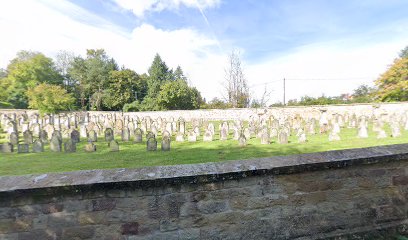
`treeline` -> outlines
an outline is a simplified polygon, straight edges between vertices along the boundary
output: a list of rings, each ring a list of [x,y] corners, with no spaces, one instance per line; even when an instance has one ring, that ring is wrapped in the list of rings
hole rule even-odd
[[[119,67],[116,61],[107,55],[103,49],[89,49],[85,58],[63,51],[58,54],[55,61],[39,52],[23,51],[18,52],[16,57],[10,63],[5,70],[0,70],[0,107],[21,108],[32,108],[37,109],[44,113],[51,113],[63,110],[70,110],[79,109],[84,110],[141,111],[187,109],[198,109],[204,102],[199,91],[195,88],[188,85],[188,81],[180,65],[174,70],[169,68],[157,53],[147,73],[139,74],[132,70],[124,67]]]

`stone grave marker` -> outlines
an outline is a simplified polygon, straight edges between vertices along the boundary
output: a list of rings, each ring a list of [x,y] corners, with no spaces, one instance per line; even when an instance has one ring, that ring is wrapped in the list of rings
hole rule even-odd
[[[130,141],[130,130],[126,127],[122,129],[122,131],[121,135],[122,141],[126,142]]]
[[[197,136],[194,131],[189,131],[188,134],[188,141],[191,142],[196,142],[197,140]]]
[[[382,139],[387,137],[387,136],[386,132],[382,129],[378,129],[377,132],[377,139]]]
[[[143,138],[143,133],[141,129],[140,128],[136,128],[134,132],[134,142],[137,143],[141,143]]]
[[[61,144],[62,144],[62,138],[63,140],[62,135],[60,131],[54,131],[52,135],[52,137],[55,136],[57,137]]]
[[[205,142],[209,142],[213,141],[213,135],[211,131],[212,130],[207,129],[209,130],[206,130],[203,136],[203,141]]]
[[[61,145],[62,145],[61,141],[57,135],[55,134],[53,134],[52,138],[51,136],[50,145],[50,150],[53,152],[61,152]]]
[[[34,153],[44,152],[44,144],[40,139],[36,139],[33,143],[32,149]]]
[[[278,134],[278,143],[281,144],[287,144],[288,142],[288,133],[285,131],[280,131]]]
[[[68,139],[64,144],[64,152],[67,153],[71,153],[76,152],[76,144],[77,142],[73,139]]]
[[[247,141],[248,140],[251,138],[251,134],[249,128],[244,128],[244,129],[243,133]]]
[[[10,135],[9,139],[11,144],[14,145],[16,145],[17,146],[19,142],[19,137],[17,133],[16,132],[12,132]]]
[[[27,130],[25,131],[24,131],[23,135],[24,143],[27,144],[32,144],[33,142],[33,137],[31,131]]]
[[[267,129],[264,129],[261,133],[261,144],[270,144],[270,137],[267,131]]]
[[[401,136],[400,126],[399,126],[398,122],[393,122],[391,125],[391,137],[395,137],[393,138]]]
[[[88,137],[88,141],[91,142],[97,142],[97,132],[93,130],[91,130],[90,132],[89,130]]]
[[[211,133],[213,136],[215,133],[215,128],[213,123],[209,123],[207,128]]]
[[[229,129],[223,126],[220,131],[220,140],[227,140],[228,138],[228,130],[226,129]]]
[[[147,151],[156,151],[157,149],[157,142],[155,138],[153,137],[151,137],[147,139],[147,144],[146,142],[147,147]]]
[[[85,146],[84,148],[85,152],[95,152],[96,150],[96,145],[92,142],[88,142]]]
[[[178,132],[176,136],[176,142],[184,142],[185,141],[184,136],[184,134],[180,132]]]
[[[299,143],[303,143],[307,142],[307,138],[305,133],[301,133],[298,137],[298,141]]]
[[[196,126],[194,129],[194,132],[198,138],[200,135],[200,128]]]
[[[17,147],[17,152],[20,153],[29,153],[29,144],[18,144]]]
[[[46,131],[45,130],[41,130],[39,133],[39,138],[43,143],[47,143],[48,141],[48,135]]]
[[[238,142],[240,147],[243,147],[247,145],[247,140],[244,134],[240,134],[239,139],[238,137]]]
[[[163,131],[162,135],[163,139],[165,137],[170,138],[171,136],[170,131],[169,133],[166,129],[165,131]]]
[[[79,143],[80,141],[80,134],[77,130],[73,130],[70,135],[71,137],[71,141],[72,139],[74,143]]]
[[[332,141],[340,141],[341,139],[338,133],[331,131],[329,135],[329,139],[327,140]]]
[[[171,142],[170,137],[166,136],[165,135],[162,139],[161,148],[162,151],[170,151],[170,144]]]
[[[2,152],[5,153],[11,153],[14,151],[14,147],[13,144],[12,144],[8,142],[4,143],[3,142],[1,149]]]
[[[146,139],[153,138],[157,137],[153,134],[153,133],[149,131],[146,135]]]
[[[114,140],[114,133],[112,129],[110,128],[106,128],[105,131],[105,141],[109,143],[110,142],[113,140]]]
[[[109,142],[110,151],[113,152],[118,152],[119,150],[119,143],[117,141],[113,140]]]

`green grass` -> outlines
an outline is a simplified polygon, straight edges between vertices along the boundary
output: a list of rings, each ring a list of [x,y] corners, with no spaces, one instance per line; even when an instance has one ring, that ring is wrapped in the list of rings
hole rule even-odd
[[[234,140],[220,141],[217,134],[213,142],[203,142],[201,136],[196,143],[186,142],[180,143],[173,140],[171,144],[171,151],[167,152],[160,151],[160,145],[161,137],[158,138],[158,152],[146,152],[146,142],[136,144],[129,142],[123,142],[119,141],[120,147],[120,152],[110,152],[106,142],[101,137],[97,143],[97,152],[91,153],[84,152],[85,141],[80,142],[77,146],[77,153],[57,153],[49,152],[49,148],[47,144],[44,153],[35,153],[19,154],[15,153],[7,154],[0,154],[0,175],[20,175],[37,173],[62,172],[80,170],[99,169],[122,168],[136,168],[148,166],[201,163],[210,162],[217,162],[229,160],[249,159],[274,156],[316,152],[332,150],[356,148],[403,143],[408,143],[408,131],[402,131],[402,136],[397,138],[376,139],[376,134],[369,131],[369,138],[365,139],[361,139],[357,138],[357,130],[344,128],[340,134],[342,141],[329,142],[327,134],[308,135],[308,142],[301,144],[297,143],[297,137],[292,135],[289,139],[290,143],[282,145],[275,142],[269,145],[261,145],[259,139],[251,138],[246,147],[238,147],[238,141]],[[386,128],[387,135],[391,131]],[[4,139],[0,139],[0,142],[4,142]]]

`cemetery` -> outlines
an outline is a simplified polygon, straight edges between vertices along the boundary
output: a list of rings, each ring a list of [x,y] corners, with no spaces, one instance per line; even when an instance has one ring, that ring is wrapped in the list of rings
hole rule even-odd
[[[350,106],[273,108],[269,109],[238,109],[123,113],[119,112],[70,112],[40,116],[36,111],[4,110],[0,113],[1,122],[0,149],[1,175],[19,175],[33,173],[59,172],[79,170],[114,168],[131,168],[147,166],[185,164],[247,159],[344,149],[404,143],[408,141],[408,103],[374,105],[370,104]]]

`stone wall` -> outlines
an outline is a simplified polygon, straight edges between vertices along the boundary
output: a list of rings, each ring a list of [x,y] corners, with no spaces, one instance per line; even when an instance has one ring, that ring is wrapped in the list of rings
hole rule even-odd
[[[379,239],[389,239],[398,235],[408,235],[407,209],[408,185],[408,145],[393,145],[373,148],[347,150],[260,159],[189,165],[152,167],[137,169],[98,170],[21,176],[4,176],[0,178],[0,239],[214,239]]]
[[[391,113],[400,113],[408,111],[408,102],[400,102],[396,103],[361,104],[334,105],[316,106],[310,106],[265,108],[227,109],[211,109],[189,110],[158,111],[144,112],[135,112],[123,113],[124,115],[137,116],[140,118],[148,116],[155,119],[159,117],[170,119],[172,117],[176,119],[182,116],[185,120],[189,121],[194,118],[196,119],[203,118],[210,120],[247,120],[252,116],[261,116],[278,115],[282,114],[291,115],[299,114],[305,118],[319,116],[320,110],[325,109],[330,114],[334,113],[343,114],[345,113],[370,116],[371,114],[384,112]],[[33,110],[1,109],[0,108],[0,113],[8,114],[11,113],[27,112],[29,114],[38,112]],[[96,111],[90,111],[90,115],[97,115],[111,113],[117,113],[119,112]]]

